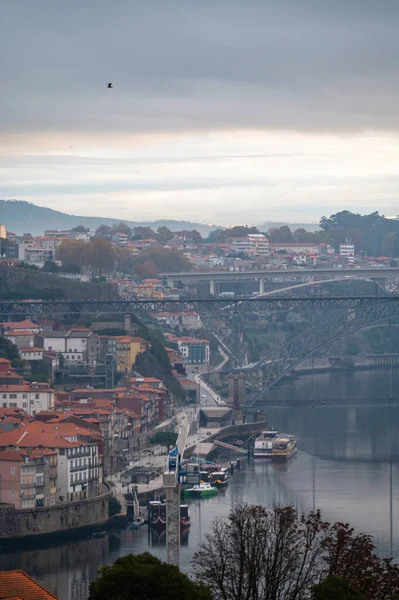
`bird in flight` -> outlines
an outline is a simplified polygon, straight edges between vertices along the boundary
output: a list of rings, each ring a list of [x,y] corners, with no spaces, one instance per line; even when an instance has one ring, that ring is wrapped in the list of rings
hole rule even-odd
[[[108,83],[106,87],[109,89],[113,88],[113,84],[112,83]]]

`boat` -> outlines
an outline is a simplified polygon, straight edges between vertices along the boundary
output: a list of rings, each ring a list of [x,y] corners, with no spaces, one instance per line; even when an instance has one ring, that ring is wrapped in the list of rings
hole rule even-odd
[[[228,469],[224,468],[220,468],[216,471],[211,472],[209,476],[210,478],[209,480],[211,484],[218,488],[220,488],[227,487],[229,483],[229,474]]]
[[[254,452],[254,458],[272,458],[273,444],[278,440],[280,436],[279,432],[272,430],[267,431],[263,431],[260,436],[255,439]]]
[[[94,539],[98,539],[103,538],[106,536],[106,532],[105,530],[103,531],[97,531],[92,534],[92,538]]]
[[[206,482],[195,485],[191,488],[185,489],[184,492],[185,497],[191,497],[204,498],[213,496],[218,494],[220,491],[209,483]]]
[[[162,528],[166,527],[166,503],[158,500],[156,501],[151,501],[149,504],[149,510],[148,523],[153,527]],[[184,528],[185,527],[189,527],[191,524],[191,519],[189,509],[187,504],[180,504],[180,526]]]
[[[145,521],[143,517],[141,516],[137,517],[139,518],[134,519],[134,520],[129,526],[130,530],[137,530],[142,526],[144,525]]]
[[[279,437],[276,441],[273,446],[272,455],[272,462],[286,462],[294,456],[297,452],[297,444],[296,439],[292,436],[287,437]]]

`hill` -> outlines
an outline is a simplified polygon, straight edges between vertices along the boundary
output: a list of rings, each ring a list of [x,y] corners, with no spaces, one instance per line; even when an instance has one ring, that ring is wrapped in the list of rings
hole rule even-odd
[[[41,207],[25,201],[13,200],[0,200],[0,223],[5,225],[7,230],[20,234],[28,232],[38,236],[48,229],[70,229],[79,225],[85,226],[94,230],[101,224],[110,225],[123,221],[131,227],[142,226],[149,226],[155,229],[161,226],[166,226],[173,231],[186,229],[191,230],[195,229],[205,236],[218,227],[187,221],[180,221],[164,219],[160,220],[140,222],[129,221],[120,218],[92,217],[72,215],[44,207]]]

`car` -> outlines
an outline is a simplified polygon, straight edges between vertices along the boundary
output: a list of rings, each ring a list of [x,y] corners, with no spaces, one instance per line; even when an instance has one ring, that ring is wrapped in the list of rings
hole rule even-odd
[[[201,397],[202,399],[206,399],[206,394],[202,394]]]
[[[212,435],[212,432],[211,431],[207,431],[206,434],[207,435]]]
[[[238,445],[242,445],[243,443],[243,441],[241,440],[237,440],[233,442],[233,444]]]

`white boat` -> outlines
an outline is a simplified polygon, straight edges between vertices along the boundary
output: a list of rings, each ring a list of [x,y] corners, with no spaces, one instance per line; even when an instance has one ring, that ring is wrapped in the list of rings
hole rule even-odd
[[[263,431],[255,440],[254,454],[254,458],[272,458],[273,444],[278,440],[280,436],[279,432],[272,430],[267,431]]]

